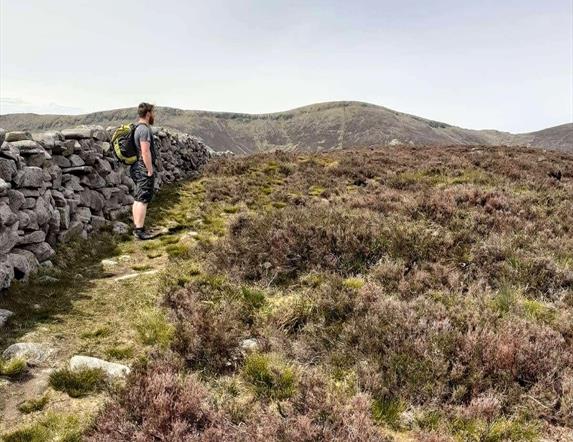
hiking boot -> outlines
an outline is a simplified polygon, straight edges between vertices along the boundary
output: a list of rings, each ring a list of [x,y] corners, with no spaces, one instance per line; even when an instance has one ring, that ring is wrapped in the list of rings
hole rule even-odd
[[[134,237],[139,240],[148,240],[153,239],[156,235],[147,231],[143,228],[139,228],[141,229],[134,229],[133,232]]]

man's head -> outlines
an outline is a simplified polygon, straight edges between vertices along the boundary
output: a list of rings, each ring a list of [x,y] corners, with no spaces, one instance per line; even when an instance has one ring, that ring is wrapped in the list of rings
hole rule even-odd
[[[144,102],[143,102],[139,104],[138,109],[138,115],[140,119],[146,120],[148,124],[153,125],[154,123],[154,106],[155,105]]]

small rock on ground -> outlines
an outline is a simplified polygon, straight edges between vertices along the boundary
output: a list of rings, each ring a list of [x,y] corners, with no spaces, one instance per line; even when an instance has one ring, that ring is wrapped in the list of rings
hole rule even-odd
[[[24,358],[29,364],[36,365],[41,363],[47,359],[53,351],[47,344],[39,343],[15,343],[10,346],[4,351],[2,355],[5,359],[18,358]]]
[[[257,340],[253,338],[248,338],[250,339],[244,339],[244,340],[240,342],[240,345],[241,349],[247,352],[254,352],[258,350],[260,346]]]
[[[86,356],[76,355],[71,358],[69,364],[71,370],[92,369],[101,369],[111,378],[123,377],[130,373],[130,367],[121,364],[109,362],[98,358]]]
[[[0,328],[1,328],[5,325],[9,318],[13,316],[14,314],[12,311],[4,309],[0,309]]]

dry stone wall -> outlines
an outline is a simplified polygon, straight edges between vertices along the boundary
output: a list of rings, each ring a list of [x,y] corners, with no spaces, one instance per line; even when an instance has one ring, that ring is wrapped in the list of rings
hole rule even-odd
[[[50,259],[54,254],[56,245],[78,236],[83,237],[106,226],[121,227],[118,219],[129,212],[133,199],[131,195],[133,184],[126,167],[115,160],[110,149],[110,135],[114,128],[105,129],[100,126],[88,126],[31,135],[26,132],[6,132],[0,128],[0,290],[8,288],[14,279],[25,279],[41,265],[51,265]],[[188,135],[154,127],[155,143],[158,154],[156,186],[193,177],[215,152],[195,138]]]

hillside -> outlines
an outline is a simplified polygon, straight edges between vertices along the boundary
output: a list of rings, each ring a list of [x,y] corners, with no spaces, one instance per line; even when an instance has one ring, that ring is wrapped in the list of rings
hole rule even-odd
[[[54,355],[42,364],[17,371],[11,361],[0,362],[0,399],[5,441],[46,440],[130,441],[134,440],[375,442],[402,441],[506,441],[573,440],[573,154],[524,148],[448,146],[394,147],[391,156],[376,150],[313,153],[279,152],[217,159],[209,164],[200,178],[162,189],[159,200],[151,205],[150,220],[169,229],[160,239],[144,243],[108,234],[60,249],[54,267],[12,288],[0,301],[0,307],[16,312],[0,336],[1,348],[17,341],[50,343]],[[125,387],[109,383],[100,370],[68,370],[68,358],[77,353],[131,366]]]
[[[528,134],[513,134],[491,130],[469,130],[403,113],[379,106],[358,102],[332,102],[312,105],[285,112],[262,115],[192,111],[169,108],[159,108],[157,119],[158,124],[198,136],[217,151],[228,150],[237,153],[250,153],[274,149],[319,151],[363,147],[378,147],[393,144],[438,145],[448,144],[481,145],[522,145],[568,151],[573,151],[573,123]],[[22,114],[0,115],[0,126],[8,130],[25,130],[36,131],[61,128],[84,124],[116,125],[134,119],[134,109],[121,109],[74,116]]]

